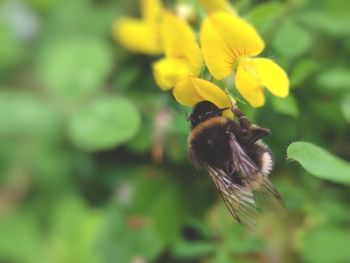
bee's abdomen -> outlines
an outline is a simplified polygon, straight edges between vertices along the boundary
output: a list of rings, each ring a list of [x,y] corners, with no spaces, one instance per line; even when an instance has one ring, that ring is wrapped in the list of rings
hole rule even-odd
[[[268,176],[273,167],[274,162],[272,154],[270,150],[267,145],[265,145],[262,141],[258,141],[246,149],[248,155],[254,163],[260,170],[265,176]]]

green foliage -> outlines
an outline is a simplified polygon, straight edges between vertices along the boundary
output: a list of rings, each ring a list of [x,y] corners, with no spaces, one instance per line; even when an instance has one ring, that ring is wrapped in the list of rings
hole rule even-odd
[[[53,43],[49,43],[47,48],[44,51],[40,63],[40,72],[46,88],[60,96],[64,96],[68,98],[84,97],[100,88],[109,73],[112,63],[111,52],[107,44],[97,38],[90,37],[86,38],[70,38],[66,40],[62,39],[54,40]]]
[[[312,43],[312,39],[308,31],[293,21],[286,20],[278,28],[275,35],[274,40],[272,43],[276,51],[290,59],[300,56],[310,49]]]
[[[97,243],[95,243],[102,226],[102,220],[101,213],[93,209],[89,209],[79,197],[72,197],[68,195],[60,199],[55,206],[55,208],[49,216],[50,218],[50,226],[54,231],[48,236],[49,243],[47,248],[49,252],[47,256],[47,261],[52,262],[96,262],[100,261],[100,257],[95,248]]]
[[[3,260],[9,259],[20,262],[38,262],[40,259],[41,248],[40,247],[40,237],[38,231],[38,227],[31,213],[21,213],[14,215],[10,216],[2,217],[0,223],[0,229],[2,234],[0,238],[0,254]],[[22,249],[18,249],[19,246]]]
[[[350,79],[350,69],[343,68],[341,67],[336,67],[338,68],[334,68],[328,69],[321,73],[318,78],[318,84],[323,88],[327,90],[337,89],[342,90],[346,90],[348,87]]]
[[[2,117],[0,119],[0,134],[3,136],[8,136],[28,134],[42,134],[46,132],[50,132],[50,128],[54,125],[57,120],[57,116],[54,110],[44,100],[29,93],[19,93],[12,91],[6,91],[2,90],[0,93],[0,113]]]
[[[241,100],[238,105],[252,121],[273,131],[265,140],[275,157],[275,167],[270,178],[283,197],[287,214],[286,218],[267,217],[262,219],[256,233],[249,232],[235,223],[205,171],[198,171],[188,162],[187,143],[189,128],[184,112],[190,110],[177,105],[172,97],[155,86],[150,63],[158,58],[129,53],[118,45],[111,35],[112,24],[115,18],[128,14],[139,15],[139,1],[55,0],[6,1],[0,2],[0,258],[0,262],[33,263],[60,262],[206,262],[210,263],[245,262],[350,262],[349,239],[350,147],[349,143],[350,97],[349,89],[350,16],[348,2],[343,0],[233,1],[239,14],[254,24],[265,40],[266,48],[264,55],[283,65],[289,75],[291,84],[290,96],[284,99],[268,96],[266,106],[255,110]],[[165,1],[171,9],[178,3],[195,4],[193,19],[205,14],[194,0]]]
[[[147,178],[147,177],[140,180],[136,186],[133,207],[136,213],[147,214],[147,216],[151,218],[154,223],[154,227],[164,244],[172,243],[178,239],[183,218],[183,206],[181,206],[182,198],[177,184],[171,180],[166,180],[162,178]],[[149,208],[149,204],[152,204],[152,209]]]
[[[298,108],[297,103],[294,96],[293,95],[289,95],[288,97],[283,99],[276,97],[271,97],[272,106],[273,106],[276,111],[282,114],[285,114],[294,117],[298,117],[299,112]]]
[[[0,38],[1,42],[0,49],[0,72],[6,72],[6,69],[12,67],[18,63],[23,52],[20,42],[17,40],[14,34],[11,30],[9,23],[0,20]]]
[[[350,252],[347,246],[350,240],[349,236],[350,232],[337,229],[333,227],[324,227],[320,228],[317,228],[311,231],[304,236],[302,241],[304,244],[303,248],[304,252],[304,260],[307,262],[318,262],[322,263],[331,262],[346,262],[350,257]]]
[[[310,143],[304,142],[296,142],[289,145],[287,150],[288,158],[293,159],[297,161],[309,172],[314,175],[323,179],[329,180],[335,182],[346,184],[350,184],[350,163],[340,159],[324,150]]]
[[[212,242],[202,242],[204,241],[192,242],[184,241],[178,243],[173,252],[176,257],[183,258],[196,258],[206,256],[212,254],[215,250],[215,248]]]
[[[344,116],[348,123],[349,121],[350,123],[350,93],[347,93],[343,98],[341,102],[341,108]]]
[[[263,33],[268,34],[270,30],[273,30],[276,22],[277,21],[283,16],[288,9],[288,8],[285,4],[278,2],[266,2],[256,6],[249,12],[248,17],[251,22],[256,26],[259,31]]]
[[[117,97],[100,97],[77,110],[72,117],[69,124],[69,135],[72,141],[79,147],[86,150],[99,150],[111,148],[128,141],[135,135],[138,130],[140,123],[140,119],[139,114],[134,105],[127,100]]]
[[[291,88],[296,88],[301,86],[307,79],[311,75],[319,69],[320,65],[318,62],[312,59],[308,58],[299,60],[290,75],[291,83]]]

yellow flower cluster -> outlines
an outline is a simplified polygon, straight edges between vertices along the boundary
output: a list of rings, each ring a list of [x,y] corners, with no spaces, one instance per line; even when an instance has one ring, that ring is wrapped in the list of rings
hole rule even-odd
[[[163,90],[172,90],[174,96],[179,103],[186,106],[193,106],[199,102],[205,100],[211,101],[221,108],[232,106],[232,98],[216,85],[207,80],[200,78],[203,71],[207,68],[213,78],[219,81],[234,76],[235,89],[255,108],[264,105],[265,99],[263,91],[264,87],[277,97],[286,97],[289,92],[289,78],[282,68],[269,58],[254,58],[264,50],[265,46],[264,42],[252,25],[237,15],[233,7],[225,0],[199,0],[208,13],[201,25],[200,34],[200,46],[195,34],[189,25],[174,14],[164,8],[160,0],[141,0],[142,5],[142,20],[137,20],[128,18],[118,19],[113,28],[114,35],[123,45],[133,51],[152,55],[164,52],[164,57],[153,64],[153,71],[157,85]],[[226,116],[232,117],[231,113],[227,110]]]

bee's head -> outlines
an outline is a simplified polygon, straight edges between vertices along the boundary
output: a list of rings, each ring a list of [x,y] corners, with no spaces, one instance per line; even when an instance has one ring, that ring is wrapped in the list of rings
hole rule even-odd
[[[188,119],[187,120],[191,122],[191,128],[193,128],[199,124],[200,123],[208,119],[213,117],[222,116],[222,112],[229,108],[220,109],[214,104],[208,101],[202,101],[195,105],[194,109],[190,116],[186,118]]]

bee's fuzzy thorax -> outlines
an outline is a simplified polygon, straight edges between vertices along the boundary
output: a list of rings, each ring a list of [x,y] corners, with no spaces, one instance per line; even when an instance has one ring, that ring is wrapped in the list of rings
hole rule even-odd
[[[198,124],[197,126],[193,128],[188,138],[188,143],[191,144],[191,142],[201,134],[202,134],[203,130],[205,130],[210,127],[219,126],[225,126],[228,122],[230,120],[225,117],[221,116],[217,117],[214,117],[207,120]]]

